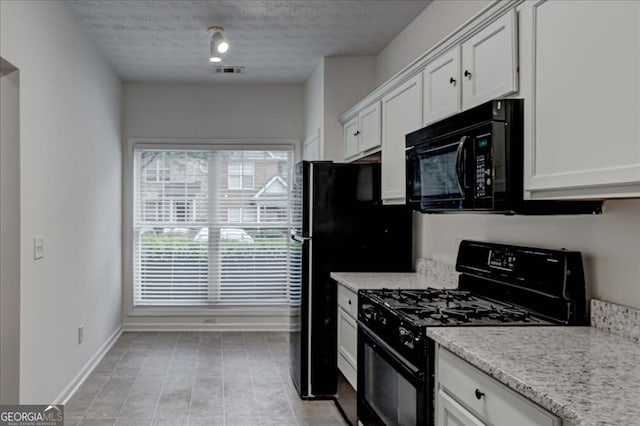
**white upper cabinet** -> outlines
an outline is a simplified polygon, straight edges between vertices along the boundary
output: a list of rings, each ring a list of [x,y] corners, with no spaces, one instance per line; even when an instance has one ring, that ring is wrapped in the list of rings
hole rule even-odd
[[[343,132],[344,154],[345,160],[355,156],[359,153],[358,140],[358,117],[354,117],[349,121],[344,124],[343,128]]]
[[[424,111],[423,124],[426,125],[445,117],[496,98],[504,97],[518,91],[517,19],[516,10],[511,10],[460,44],[453,47],[427,64],[424,70]]]
[[[640,1],[590,1],[530,1],[520,6],[522,75],[522,92],[525,102],[525,196],[532,198],[603,198],[640,196]]]
[[[382,144],[381,167],[381,179],[382,199],[384,204],[404,204],[406,189],[405,164],[405,135],[421,128],[422,118],[422,72],[408,80],[385,95],[382,100]]]
[[[426,124],[460,111],[461,107],[461,102],[460,59],[460,47],[456,46],[433,61],[426,65],[424,72],[424,85],[423,104],[424,112],[423,123]]]
[[[462,108],[466,109],[483,103],[492,99],[513,93],[518,90],[517,19],[515,10],[511,10],[497,20],[486,27],[462,44]]]
[[[345,160],[352,160],[374,152],[381,147],[381,102],[377,101],[361,110],[358,115],[344,123],[343,129],[344,156]]]
[[[381,102],[375,102],[375,103],[364,109],[358,115],[360,135],[359,133],[359,148],[362,153],[367,152],[381,146]]]

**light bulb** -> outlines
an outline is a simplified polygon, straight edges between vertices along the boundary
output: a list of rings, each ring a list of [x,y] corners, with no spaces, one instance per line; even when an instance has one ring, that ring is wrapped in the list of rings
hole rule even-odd
[[[217,46],[217,51],[220,53],[225,53],[229,48],[229,43],[223,40]]]
[[[211,56],[209,59],[209,61],[214,63],[221,62],[221,58],[217,56]]]

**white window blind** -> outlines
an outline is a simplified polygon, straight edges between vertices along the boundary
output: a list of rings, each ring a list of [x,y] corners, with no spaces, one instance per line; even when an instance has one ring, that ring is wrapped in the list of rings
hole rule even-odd
[[[299,294],[299,288],[294,288],[299,281],[299,261],[292,257],[292,248],[289,236],[289,173],[293,159],[293,150],[167,150],[136,148],[134,152],[134,302],[135,306],[164,305],[222,305],[243,306],[286,305]]]

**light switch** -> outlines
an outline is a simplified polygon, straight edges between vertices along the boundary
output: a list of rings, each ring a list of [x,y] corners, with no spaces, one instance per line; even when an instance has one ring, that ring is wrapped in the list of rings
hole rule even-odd
[[[44,237],[42,236],[36,236],[33,238],[34,244],[34,260],[42,259],[44,256]]]

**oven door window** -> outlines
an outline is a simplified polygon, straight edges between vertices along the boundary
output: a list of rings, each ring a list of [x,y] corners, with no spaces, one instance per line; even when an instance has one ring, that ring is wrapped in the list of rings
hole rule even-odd
[[[465,136],[437,147],[416,151],[412,158],[413,178],[412,198],[419,200],[462,200],[466,198],[469,185],[466,172],[466,165],[468,161],[467,142],[470,138]]]
[[[418,410],[417,403],[419,397],[418,390],[373,349],[369,344],[364,343],[364,371],[366,375],[364,383],[364,396],[369,405],[386,425],[416,425],[418,419],[416,418]]]

